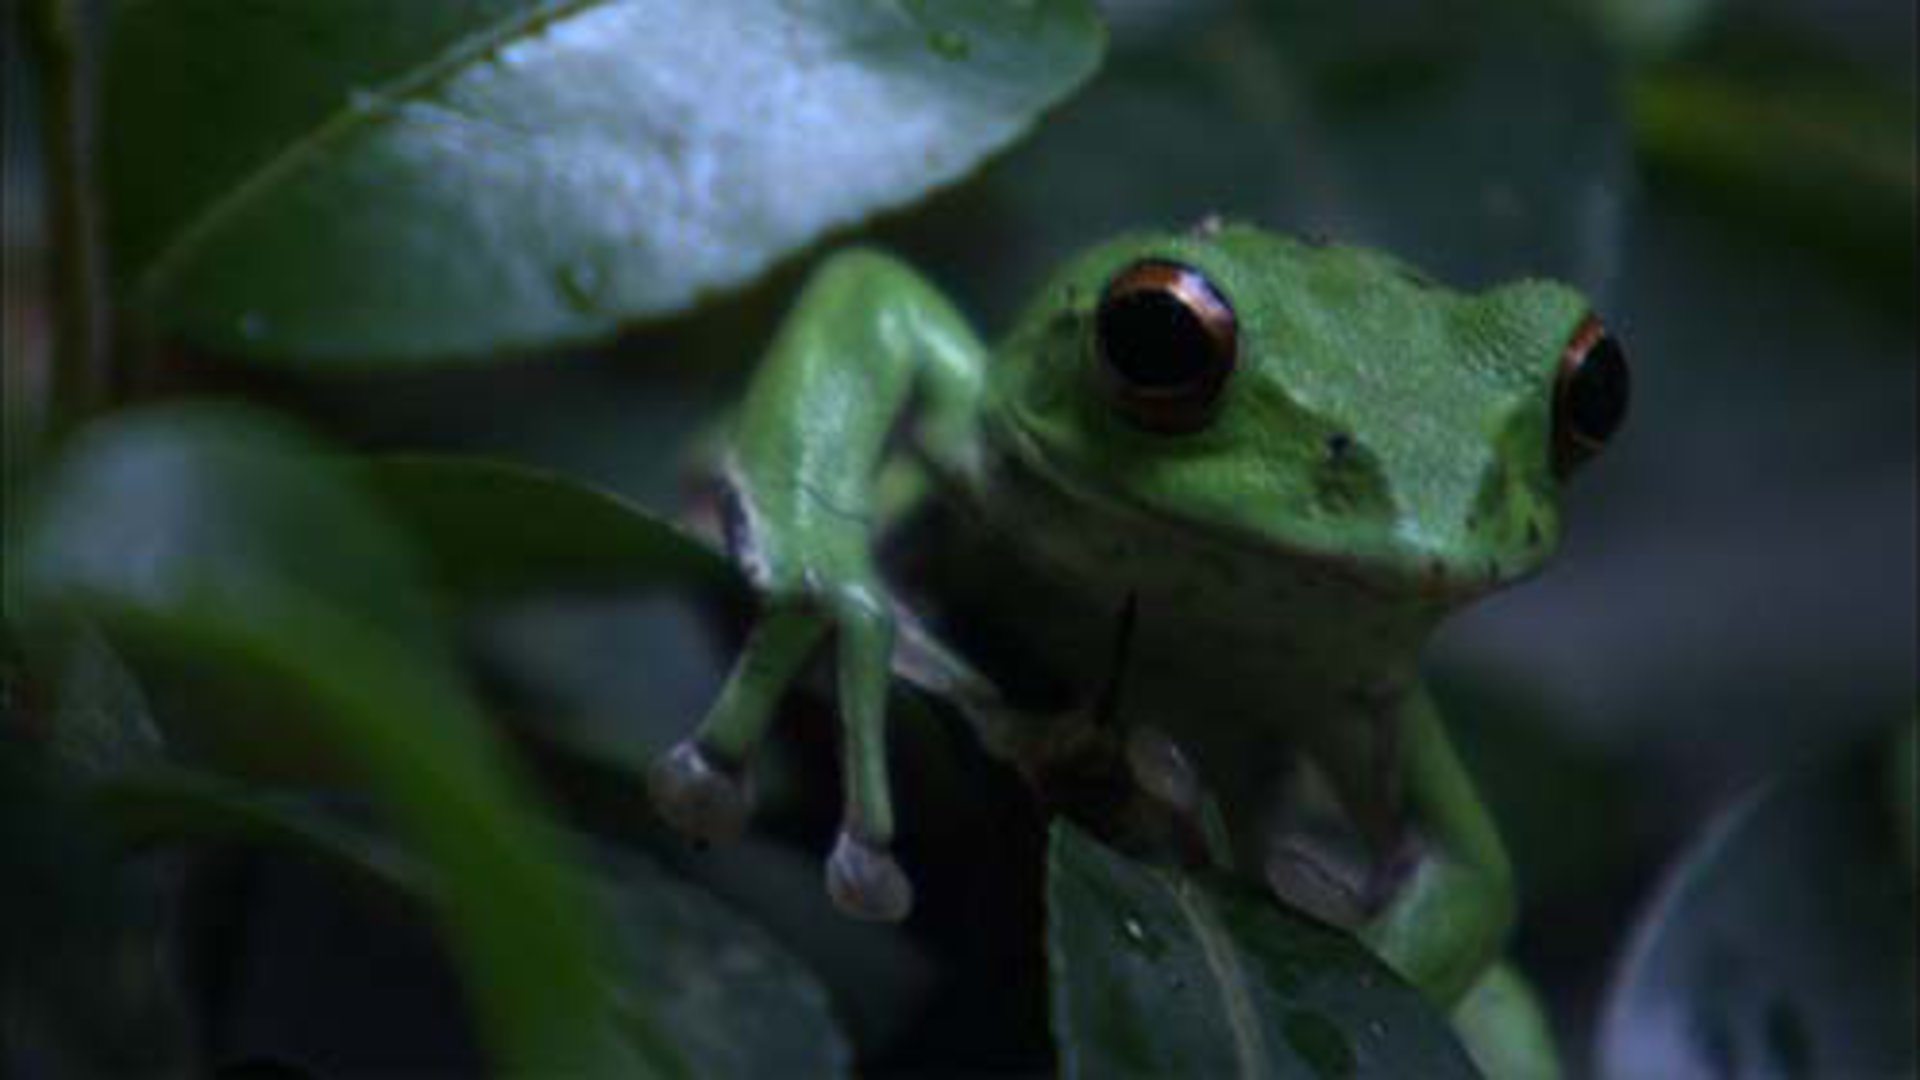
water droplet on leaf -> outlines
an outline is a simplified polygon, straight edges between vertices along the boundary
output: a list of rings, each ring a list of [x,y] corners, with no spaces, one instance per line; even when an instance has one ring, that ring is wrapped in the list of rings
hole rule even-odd
[[[950,30],[935,30],[930,32],[927,39],[930,48],[943,59],[954,61],[966,60],[969,56],[971,49],[970,41],[963,34]]]
[[[1121,927],[1127,944],[1135,950],[1150,958],[1159,958],[1165,951],[1163,942],[1148,926],[1133,916],[1127,916],[1122,920]]]
[[[591,314],[600,312],[607,285],[606,273],[596,264],[586,261],[576,261],[560,268],[555,275],[556,287],[567,306],[580,313]]]
[[[1282,1018],[1282,1030],[1290,1047],[1299,1054],[1322,1080],[1343,1080],[1354,1075],[1356,1064],[1352,1048],[1345,1034],[1333,1023],[1319,1014],[1300,1010],[1291,1010]]]

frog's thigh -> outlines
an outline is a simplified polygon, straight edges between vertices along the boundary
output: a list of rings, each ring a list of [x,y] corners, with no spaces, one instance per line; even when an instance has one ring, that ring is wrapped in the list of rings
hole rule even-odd
[[[1490,1080],[1556,1080],[1561,1072],[1551,1033],[1533,990],[1510,962],[1502,961],[1492,964],[1455,1007],[1452,1016],[1454,1027],[1477,1065]]]

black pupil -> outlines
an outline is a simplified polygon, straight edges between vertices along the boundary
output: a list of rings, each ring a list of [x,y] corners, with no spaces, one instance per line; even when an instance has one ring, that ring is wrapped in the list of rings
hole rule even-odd
[[[1212,367],[1210,339],[1198,316],[1172,292],[1144,291],[1113,298],[1101,311],[1098,332],[1106,361],[1123,380],[1140,389],[1180,389],[1203,379]]]
[[[1572,373],[1565,400],[1568,422],[1572,430],[1583,439],[1595,443],[1605,442],[1624,422],[1629,400],[1630,378],[1624,352],[1611,336],[1601,336],[1577,363]]]

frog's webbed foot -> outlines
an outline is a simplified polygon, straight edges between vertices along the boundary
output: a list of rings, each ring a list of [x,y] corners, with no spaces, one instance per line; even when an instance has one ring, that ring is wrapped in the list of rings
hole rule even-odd
[[[719,697],[695,732],[657,759],[647,773],[649,795],[659,814],[674,828],[699,840],[715,842],[733,839],[743,830],[752,810],[751,756],[763,740],[785,690],[830,629],[837,638],[843,777],[846,799],[841,832],[826,868],[826,889],[839,907],[855,917],[893,921],[905,917],[912,905],[911,883],[887,849],[894,833],[883,736],[894,623],[884,604],[863,591],[849,590],[834,598],[804,597],[775,600],[751,633]]]
[[[826,866],[826,886],[830,897],[841,910],[858,917],[878,921],[900,921],[910,912],[913,901],[912,884],[893,857],[884,849],[842,828]]]

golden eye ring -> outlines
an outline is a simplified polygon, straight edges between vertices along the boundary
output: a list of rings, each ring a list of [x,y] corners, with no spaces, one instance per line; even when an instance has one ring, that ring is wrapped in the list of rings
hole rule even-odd
[[[1100,385],[1116,411],[1135,426],[1164,435],[1198,431],[1212,420],[1237,361],[1238,330],[1236,314],[1217,288],[1199,270],[1171,260],[1149,259],[1133,263],[1112,278],[1102,294],[1096,318],[1094,353]]]
[[[1589,315],[1579,326],[1562,355],[1556,379],[1553,401],[1553,457],[1556,470],[1564,476],[1598,453],[1625,422],[1631,395],[1631,377],[1624,350],[1596,317]]]

